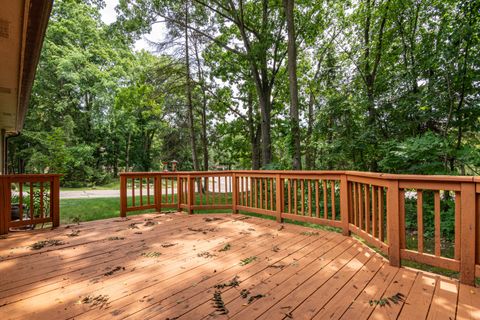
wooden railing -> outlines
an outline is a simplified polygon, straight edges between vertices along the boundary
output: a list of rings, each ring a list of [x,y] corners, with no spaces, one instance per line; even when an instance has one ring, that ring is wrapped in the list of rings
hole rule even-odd
[[[60,221],[59,202],[59,181],[60,175],[54,174],[21,174],[17,175],[4,175],[0,176],[0,193],[1,197],[0,214],[0,234],[6,234],[13,228],[20,228],[34,229],[39,225],[57,227]]]
[[[346,171],[222,171],[218,172],[181,172],[121,173],[121,215],[125,217],[128,211],[152,209],[173,208],[191,213],[197,210],[230,209],[235,213],[248,212],[274,216],[279,223],[285,219],[319,224],[340,228],[345,236],[353,233],[385,254],[392,266],[400,266],[403,259],[459,272],[462,283],[473,284],[476,277],[480,277],[480,177],[401,175]]]

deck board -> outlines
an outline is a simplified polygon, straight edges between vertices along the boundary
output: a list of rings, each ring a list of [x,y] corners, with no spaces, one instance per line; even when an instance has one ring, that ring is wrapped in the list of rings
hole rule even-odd
[[[109,219],[61,227],[54,230],[14,233],[0,240],[0,313],[3,319],[173,319],[370,319],[478,319],[480,315],[480,293],[477,288],[459,284],[457,280],[409,269],[391,267],[385,259],[356,240],[336,233],[288,224],[281,225],[273,221],[239,215],[189,215],[172,213],[131,216],[127,219]],[[403,301],[385,306],[371,305],[370,301],[389,297],[400,292],[405,296]],[[60,239],[64,244],[33,251],[28,247],[38,240]],[[224,315],[214,309],[212,298],[216,290],[220,291],[228,314]],[[238,280],[238,286],[218,289],[215,285],[228,283],[234,279]],[[244,289],[260,298],[250,301],[239,294]],[[249,257],[257,257],[245,266],[239,261]],[[227,244],[231,245],[228,250],[220,251]],[[78,230],[77,236],[67,236]],[[113,240],[109,237],[119,237],[124,239]]]

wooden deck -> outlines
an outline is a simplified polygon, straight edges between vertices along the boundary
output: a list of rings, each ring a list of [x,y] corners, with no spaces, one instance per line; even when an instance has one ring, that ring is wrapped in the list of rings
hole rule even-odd
[[[280,225],[273,221],[239,215],[213,215],[149,214],[129,217],[128,220],[112,219],[61,227],[55,230],[29,233],[13,233],[0,240],[0,319],[7,319],[275,319],[480,319],[480,290],[444,277],[408,269],[391,267],[386,260],[356,240],[333,232],[321,231],[288,224]],[[63,244],[32,250],[29,246],[40,240],[60,240]],[[212,299],[217,291],[217,307]]]

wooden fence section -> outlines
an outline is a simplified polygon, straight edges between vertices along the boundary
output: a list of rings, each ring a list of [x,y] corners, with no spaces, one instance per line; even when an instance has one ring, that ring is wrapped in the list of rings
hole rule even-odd
[[[151,209],[174,208],[192,213],[196,210],[230,209],[235,213],[240,211],[274,216],[280,223],[284,219],[320,224],[340,228],[345,235],[353,233],[384,253],[392,265],[400,266],[403,259],[459,272],[462,283],[473,284],[476,277],[480,277],[480,177],[403,175],[342,171],[222,171],[217,172],[181,172],[127,173],[121,174],[121,215],[125,216],[128,211]]]
[[[59,202],[60,195],[59,186],[60,175],[54,174],[22,174],[18,175],[6,175],[0,176],[0,192],[1,196],[0,215],[0,234],[6,234],[13,228],[20,228],[35,229],[38,225],[45,226],[45,224],[55,227],[59,226],[60,217]]]

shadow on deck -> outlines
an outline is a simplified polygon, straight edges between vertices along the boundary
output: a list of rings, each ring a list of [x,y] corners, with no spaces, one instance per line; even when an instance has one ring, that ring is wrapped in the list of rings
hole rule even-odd
[[[109,219],[61,227],[55,230],[26,233],[13,233],[0,240],[0,313],[3,319],[163,319],[305,319],[480,319],[480,290],[441,276],[409,269],[392,267],[379,255],[354,239],[340,234],[240,215],[225,215],[148,214],[135,216],[125,219]],[[60,240],[40,243],[46,247],[34,251],[29,247],[37,241]]]

